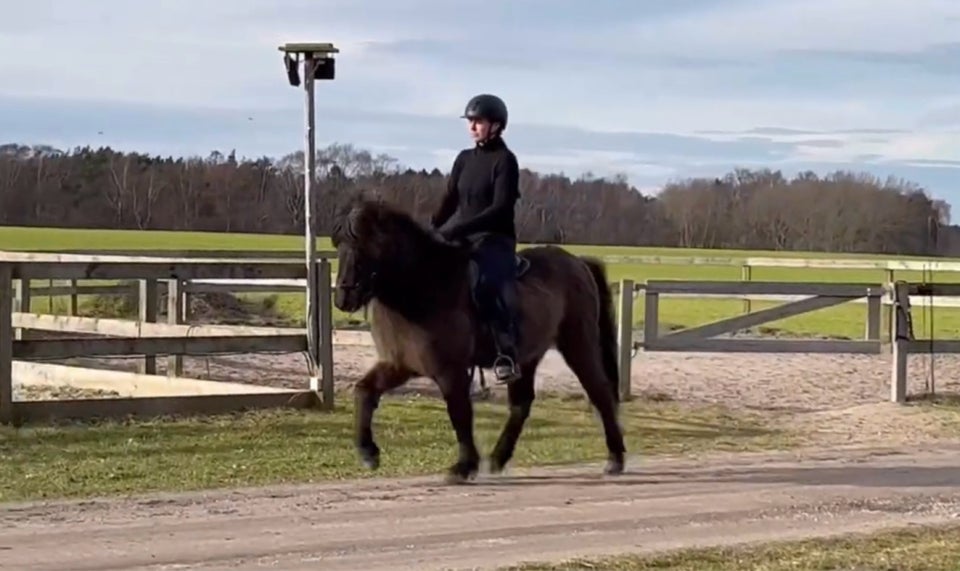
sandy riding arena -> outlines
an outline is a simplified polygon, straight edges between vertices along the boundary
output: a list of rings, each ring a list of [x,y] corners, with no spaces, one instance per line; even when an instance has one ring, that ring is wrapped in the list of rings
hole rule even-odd
[[[820,354],[640,353],[634,357],[632,371],[633,395],[643,398],[665,399],[690,404],[718,404],[762,414],[807,431],[816,444],[892,446],[926,441],[938,427],[926,425],[924,418],[912,409],[889,404],[890,355]],[[184,359],[184,376],[224,381],[296,388],[304,387],[305,362],[303,354],[256,354]],[[937,394],[960,393],[960,354],[916,355],[909,359],[908,395],[928,393],[927,384],[933,379]],[[350,390],[357,379],[376,361],[374,348],[362,346],[334,346],[337,389]],[[558,353],[550,350],[537,372],[538,391],[582,394],[582,389]],[[136,371],[136,359],[94,359],[78,358],[63,362],[86,366]],[[436,394],[432,382],[417,378],[400,390]],[[166,364],[157,363],[162,375]]]

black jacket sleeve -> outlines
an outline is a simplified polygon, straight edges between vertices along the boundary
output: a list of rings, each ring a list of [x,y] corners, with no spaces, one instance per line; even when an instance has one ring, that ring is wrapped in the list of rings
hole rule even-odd
[[[493,190],[494,194],[492,204],[473,217],[445,227],[440,227],[440,232],[448,239],[454,240],[481,230],[493,219],[512,215],[512,208],[519,195],[519,167],[515,155],[508,153],[496,167]]]
[[[448,181],[446,191],[438,208],[431,218],[431,224],[434,228],[438,228],[447,222],[454,213],[458,205],[458,200],[457,181],[462,168],[463,158],[462,152],[457,155],[454,161]]]

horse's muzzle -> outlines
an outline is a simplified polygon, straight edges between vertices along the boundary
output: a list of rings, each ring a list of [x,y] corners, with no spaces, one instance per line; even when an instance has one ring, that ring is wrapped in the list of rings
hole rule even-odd
[[[355,285],[338,285],[335,289],[333,302],[335,307],[339,310],[348,313],[352,313],[359,310],[363,304],[363,299],[361,293],[361,289]]]

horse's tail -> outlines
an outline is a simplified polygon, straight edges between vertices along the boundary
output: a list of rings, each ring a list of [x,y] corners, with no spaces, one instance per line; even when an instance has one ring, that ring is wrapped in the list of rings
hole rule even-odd
[[[596,283],[599,294],[599,331],[601,354],[604,370],[616,401],[619,401],[619,383],[618,346],[614,316],[613,299],[607,279],[605,266],[602,261],[588,257],[583,258]]]

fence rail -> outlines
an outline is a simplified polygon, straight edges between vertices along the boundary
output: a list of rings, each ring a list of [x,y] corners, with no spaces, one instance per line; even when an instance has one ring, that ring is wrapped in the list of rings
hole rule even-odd
[[[308,349],[305,329],[212,325],[187,325],[187,295],[214,292],[304,292],[307,274],[302,252],[280,251],[237,252],[192,250],[171,252],[112,251],[84,252],[0,252],[0,422],[67,416],[149,414],[290,405],[303,406],[333,403],[333,344],[371,345],[366,332],[334,330],[327,319],[317,354],[310,356],[320,369],[320,384],[300,391],[200,396],[29,402],[12,401],[13,361],[36,361],[84,355],[139,355],[143,358],[140,375],[156,375],[156,356],[168,355],[167,376],[182,376],[182,355],[261,351],[303,351]],[[880,353],[882,344],[881,309],[886,305],[893,358],[891,399],[901,403],[905,397],[905,359],[910,352],[926,351],[960,352],[960,341],[916,340],[909,329],[909,307],[933,300],[935,306],[960,307],[960,284],[893,284],[894,271],[960,271],[960,262],[916,260],[839,260],[753,257],[605,256],[607,264],[737,265],[743,268],[740,281],[651,280],[645,284],[628,279],[613,284],[619,298],[620,389],[623,397],[629,399],[633,350],[649,351]],[[866,304],[864,340],[781,340],[716,338],[726,333],[847,302]],[[657,328],[660,298],[706,298],[744,299],[744,314],[662,336]],[[876,283],[764,282],[751,280],[753,267],[885,270],[887,279]],[[78,295],[130,294],[138,299],[138,321],[76,316]],[[317,288],[320,293],[322,311],[332,314],[331,291],[332,252],[320,252]],[[49,315],[30,312],[32,296],[70,296],[70,315]],[[27,339],[22,333],[30,329],[99,335],[92,339]],[[633,338],[633,303],[644,297],[644,340],[637,344]],[[753,312],[748,304],[755,300],[786,301],[784,305]],[[159,298],[167,294],[167,323],[157,323]],[[111,284],[77,285],[86,279],[119,282]],[[37,280],[47,280],[47,287],[37,287]]]
[[[753,268],[785,268],[839,270],[884,270],[883,283],[895,282],[897,272],[960,272],[960,261],[935,259],[883,259],[861,258],[838,259],[758,256],[737,257],[707,256],[608,255],[599,257],[608,264],[681,266],[740,267],[740,281],[753,281]],[[0,252],[0,258],[27,261],[151,261],[217,261],[225,263],[278,262],[303,261],[304,253],[299,250],[68,250],[56,252],[36,251]],[[181,285],[187,295],[201,293],[300,293],[305,289],[306,279],[267,279],[259,275],[256,280],[228,277],[217,278],[197,277],[183,280]],[[78,295],[130,294],[138,286],[137,282],[108,285],[77,285],[76,280],[69,280],[67,284],[49,284],[45,287],[33,287],[33,297],[50,297],[70,296],[70,314],[75,315]],[[787,296],[730,293],[722,296],[708,294],[700,296],[742,300],[744,312],[750,312],[753,301],[793,301]],[[960,307],[960,295],[930,299],[914,298],[913,305],[932,305],[936,307]],[[336,251],[319,251],[318,258],[334,261]],[[642,292],[643,284],[638,282],[636,294]],[[161,282],[159,291],[163,295],[165,284]],[[889,307],[889,299],[881,302]]]
[[[656,280],[648,282],[645,291],[644,349],[648,351],[699,351],[780,353],[784,352],[829,353],[880,353],[880,301],[885,292],[883,286],[878,284],[832,284],[776,282],[693,282]],[[786,340],[712,339],[718,335],[732,333],[766,323],[841,304],[859,298],[866,298],[868,305],[865,341],[841,340]],[[805,295],[810,296],[778,306],[662,335],[659,329],[659,296],[668,293],[701,294],[733,294]]]
[[[191,410],[229,410],[285,404],[296,406],[332,405],[333,389],[332,330],[322,332],[317,347],[310,347],[305,330],[283,331],[231,326],[193,327],[184,325],[184,281],[194,279],[304,279],[307,274],[305,264],[288,259],[235,259],[109,256],[0,254],[0,422],[8,423],[66,416],[160,414]],[[182,356],[258,352],[266,351],[307,351],[311,379],[319,377],[318,385],[301,391],[291,390],[263,393],[252,386],[246,394],[143,398],[28,402],[13,401],[13,361],[42,361],[81,356],[142,355],[141,375],[156,375],[156,356],[168,355],[168,376],[182,377]],[[136,280],[139,310],[138,323],[69,316],[42,315],[29,313],[30,281],[40,278],[82,280]],[[330,261],[324,258],[318,262],[316,289],[321,307],[331,308]],[[22,332],[27,328],[92,333],[108,336],[93,338],[51,339],[25,339]],[[167,293],[167,324],[157,324],[159,283],[164,283]]]
[[[907,400],[907,367],[909,356],[913,354],[960,353],[960,340],[954,339],[944,340],[929,338],[917,338],[912,325],[911,305],[913,296],[935,297],[960,295],[960,284],[943,284],[935,283],[919,284],[899,281],[889,285],[894,308],[894,317],[891,327],[892,364],[890,401],[901,403]],[[935,381],[931,376],[930,383],[930,393],[936,392]]]

